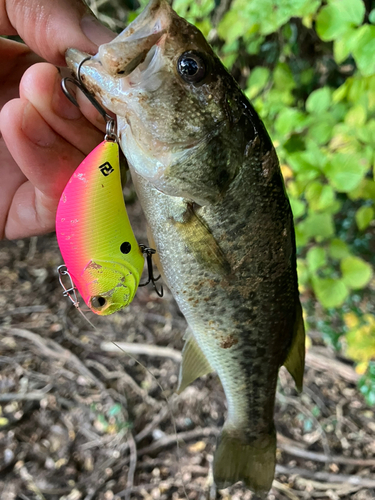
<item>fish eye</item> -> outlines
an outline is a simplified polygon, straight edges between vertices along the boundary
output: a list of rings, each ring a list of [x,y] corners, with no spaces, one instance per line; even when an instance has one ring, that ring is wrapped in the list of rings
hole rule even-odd
[[[95,296],[91,298],[91,305],[93,309],[100,310],[105,306],[107,301],[106,300],[104,297],[100,296]]]
[[[128,242],[123,242],[120,247],[120,251],[124,254],[128,254],[131,250],[131,244]]]
[[[178,60],[177,67],[178,72],[185,81],[189,83],[197,83],[201,81],[206,75],[206,66],[204,61],[202,57],[197,53],[193,51],[187,51],[180,56]]]

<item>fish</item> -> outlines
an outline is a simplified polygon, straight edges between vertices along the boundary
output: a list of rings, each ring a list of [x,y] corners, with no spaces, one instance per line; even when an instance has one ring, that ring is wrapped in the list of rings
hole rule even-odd
[[[90,153],[77,168],[69,180],[61,196],[56,213],[56,236],[69,275],[89,308],[98,315],[109,315],[128,305],[134,298],[144,266],[144,257],[141,249],[137,242],[127,214],[122,191],[118,144],[114,141],[105,140]]]
[[[99,46],[97,54],[81,66],[81,77],[89,91],[117,117],[117,133],[128,164],[135,188],[147,220],[149,244],[157,250],[157,265],[188,324],[183,350],[177,392],[181,393],[189,384],[202,375],[215,371],[220,379],[227,400],[227,416],[217,443],[213,466],[214,481],[219,490],[240,481],[263,499],[271,487],[275,472],[276,436],[274,421],[275,394],[279,369],[283,364],[292,375],[298,389],[302,389],[304,365],[305,333],[298,288],[293,217],[273,144],[259,116],[198,29],[176,14],[166,0],[152,0],[143,12],[120,34],[109,43]],[[67,63],[74,73],[86,54],[73,48],[66,52]]]

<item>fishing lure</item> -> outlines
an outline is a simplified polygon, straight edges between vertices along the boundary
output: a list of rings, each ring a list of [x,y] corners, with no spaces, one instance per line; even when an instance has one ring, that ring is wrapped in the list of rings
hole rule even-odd
[[[109,315],[128,305],[134,298],[144,266],[144,253],[147,257],[148,271],[148,281],[140,287],[151,282],[160,297],[163,293],[162,287],[160,292],[156,289],[155,282],[158,278],[153,277],[151,257],[155,251],[143,245],[138,245],[129,221],[122,192],[119,156],[119,148],[114,130],[114,121],[100,106],[88,92],[80,81],[69,78],[63,80],[63,91],[74,104],[78,103],[66,88],[66,80],[76,84],[102,114],[107,122],[106,134],[103,142],[96,147],[80,164],[68,182],[59,201],[56,217],[56,233],[58,242],[65,265],[59,267],[60,282],[64,290],[64,295],[68,296],[78,308],[78,303],[75,288],[79,291],[85,302],[94,313],[101,315]],[[70,286],[66,289],[62,276],[70,277]]]

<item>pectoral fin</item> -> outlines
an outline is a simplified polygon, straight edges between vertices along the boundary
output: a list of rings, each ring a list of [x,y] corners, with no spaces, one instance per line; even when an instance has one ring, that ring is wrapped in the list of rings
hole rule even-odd
[[[229,264],[222,250],[212,234],[209,228],[202,219],[196,212],[193,206],[189,204],[187,207],[183,217],[183,221],[174,220],[173,222],[175,227],[179,229],[180,235],[189,251],[194,255],[197,261],[205,266],[209,270],[216,272],[220,274],[229,272],[230,268]]]
[[[182,351],[182,360],[180,368],[178,388],[176,392],[179,394],[196,379],[204,375],[213,371],[213,370],[197,343],[189,327],[184,337],[186,341]]]
[[[298,299],[294,332],[292,345],[284,365],[292,376],[295,382],[298,391],[302,391],[304,370],[305,354],[305,331],[302,313],[302,308]]]

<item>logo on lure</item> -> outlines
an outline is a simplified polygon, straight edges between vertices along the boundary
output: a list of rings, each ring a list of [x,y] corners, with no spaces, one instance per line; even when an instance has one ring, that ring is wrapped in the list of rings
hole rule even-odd
[[[79,291],[88,307],[95,313],[101,315],[109,315],[128,305],[134,298],[138,286],[143,286],[151,282],[159,296],[163,296],[163,289],[157,291],[155,283],[158,279],[153,276],[151,256],[156,251],[143,245],[138,245],[129,221],[122,193],[118,143],[114,130],[114,121],[87,91],[80,80],[68,78],[62,81],[63,91],[76,106],[77,102],[64,85],[67,80],[72,82],[80,88],[107,121],[106,139],[88,155],[78,167],[66,185],[59,202],[56,217],[56,233],[58,242],[65,264],[58,269],[60,282],[64,290],[64,294],[78,307],[75,289]],[[139,284],[144,265],[144,253],[147,257],[148,273],[148,283]],[[67,289],[63,282],[63,276],[67,276],[71,281]]]
[[[99,166],[99,169],[101,172],[105,177],[111,174],[114,170],[110,163],[107,162]]]

